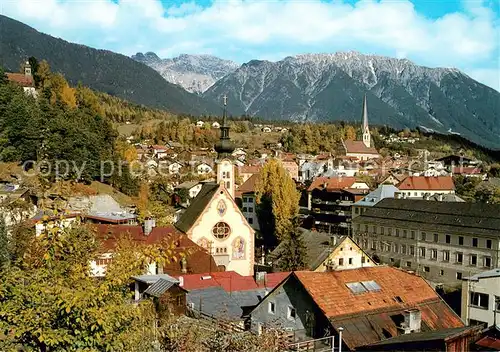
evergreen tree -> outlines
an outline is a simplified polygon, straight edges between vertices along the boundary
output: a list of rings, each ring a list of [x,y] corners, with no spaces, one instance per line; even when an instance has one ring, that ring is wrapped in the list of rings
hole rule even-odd
[[[9,265],[9,253],[8,249],[9,247],[7,230],[4,216],[0,213],[0,273],[3,273]]]
[[[287,235],[283,240],[280,246],[282,248],[277,259],[278,267],[281,271],[290,271],[303,270],[307,269],[307,248],[302,238],[300,229],[299,229],[297,220],[295,220]]]

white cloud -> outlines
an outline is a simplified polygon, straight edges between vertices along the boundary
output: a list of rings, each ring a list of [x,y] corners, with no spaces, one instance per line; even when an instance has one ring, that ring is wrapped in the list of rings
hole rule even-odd
[[[66,1],[54,0],[8,0],[3,4],[2,13],[31,25],[42,31],[70,40],[98,47],[104,47],[130,55],[136,51],[153,51],[171,56],[186,52],[190,53],[211,52],[223,57],[228,55],[227,47],[231,47],[232,59],[248,60],[254,58],[277,57],[277,53],[286,53],[314,51],[333,52],[343,48],[409,58],[417,63],[432,66],[440,66],[477,69],[475,78],[481,77],[482,82],[489,84],[493,81],[489,75],[479,72],[497,69],[480,66],[499,58],[499,22],[494,13],[481,2],[466,2],[464,13],[450,13],[438,19],[430,19],[417,12],[412,3],[406,0],[390,1],[361,0],[353,5],[337,0],[332,2],[295,0],[263,1],[235,0],[216,0],[208,7],[204,8],[192,1],[164,8],[159,0],[120,0],[116,3],[109,0]],[[245,57],[250,53],[259,53],[257,57]]]

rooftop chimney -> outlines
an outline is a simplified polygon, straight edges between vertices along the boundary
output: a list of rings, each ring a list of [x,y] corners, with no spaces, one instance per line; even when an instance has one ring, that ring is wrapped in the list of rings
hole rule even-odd
[[[153,229],[156,225],[155,219],[149,217],[145,219],[144,224],[144,234],[147,236],[151,233]]]
[[[178,279],[179,283],[179,286],[182,287],[183,287],[184,283],[184,279],[181,275]]]
[[[416,309],[409,309],[411,310],[406,310],[403,312],[404,320],[403,325],[404,323],[405,334],[409,333],[420,332],[421,328],[421,314],[420,310]]]

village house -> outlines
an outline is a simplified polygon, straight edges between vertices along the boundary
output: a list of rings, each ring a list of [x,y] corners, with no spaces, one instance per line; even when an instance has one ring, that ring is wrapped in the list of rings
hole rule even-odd
[[[208,271],[215,272],[221,270],[217,265],[213,257],[206,249],[199,246],[192,241],[184,234],[179,231],[173,226],[156,227],[154,219],[146,219],[144,226],[134,225],[118,225],[98,224],[94,225],[98,239],[102,241],[103,250],[100,256],[90,263],[93,276],[100,277],[105,276],[106,272],[107,266],[112,260],[115,249],[120,239],[125,238],[131,239],[136,245],[159,245],[172,251],[172,260],[160,266],[156,263],[150,263],[144,271],[144,275],[154,275],[161,274],[178,275],[202,273]],[[173,256],[177,259],[173,261]]]
[[[352,219],[364,213],[365,210],[375,205],[383,199],[388,198],[394,198],[395,194],[400,190],[396,187],[391,184],[381,184],[378,188],[368,194],[360,200],[354,203],[352,207]]]
[[[210,164],[206,162],[202,162],[196,166],[196,171],[198,175],[207,175],[213,173],[213,169],[211,165]]]
[[[347,236],[339,236],[321,232],[311,231],[304,229],[300,229],[301,233],[301,238],[307,250],[306,269],[318,272],[322,272],[335,270],[354,269],[364,267],[370,267],[376,265],[367,253],[356,244],[352,239]],[[280,257],[285,245],[282,241],[270,255],[273,260],[273,266],[275,269],[279,268]]]
[[[269,293],[250,313],[250,329],[256,333],[273,327],[293,332],[293,336],[297,341],[301,341],[329,336],[337,336],[342,329],[342,350],[352,351],[362,346],[373,344],[392,337],[421,332],[428,332],[465,326],[460,319],[423,278],[403,271],[399,269],[385,266],[375,266],[356,269],[322,272],[300,271],[292,273]]]
[[[196,122],[196,127],[201,128],[204,126],[204,121],[199,120],[199,121]]]
[[[481,272],[471,276],[464,277],[462,283],[462,293],[461,312],[462,320],[468,325],[480,325],[484,328],[490,327],[500,323],[500,267],[490,270]]]
[[[359,216],[352,219],[353,238],[364,249],[368,251],[375,260],[416,272],[429,280],[452,288],[460,285],[463,277],[478,274],[482,271],[500,266],[499,252],[500,248],[500,239],[498,231],[500,227],[500,206],[482,203],[440,202],[411,199],[395,199],[385,198]]]
[[[203,185],[204,184],[198,181],[186,181],[174,187],[174,191],[178,194],[185,192],[185,193],[189,199],[187,199],[188,202],[189,200],[190,199],[194,199],[199,193],[200,192]]]
[[[24,66],[24,73],[6,73],[6,76],[9,81],[22,87],[25,93],[32,96],[36,98],[37,96],[37,91],[36,91],[30,65],[27,61]]]
[[[359,181],[354,177],[331,177],[333,178],[317,177],[306,190],[307,194],[307,208],[309,211],[309,215],[313,220],[313,228],[330,233],[335,233],[349,235],[350,229],[350,221],[352,214],[352,204],[368,194],[369,190],[369,186],[363,181]]]
[[[355,158],[360,161],[372,159],[381,157],[377,151],[372,145],[371,137],[369,129],[368,120],[368,111],[367,109],[366,94],[363,101],[362,135],[361,140],[342,140],[342,148],[341,153],[346,156]]]
[[[245,165],[238,168],[238,176],[240,179],[241,184],[245,183],[250,177],[254,175],[259,173],[262,167],[260,164],[258,165]]]
[[[256,183],[259,177],[259,174],[253,174],[250,178],[245,181],[241,186],[239,186],[236,192],[236,197],[237,201],[241,204],[241,210],[247,221],[253,229],[257,231],[260,230],[260,227],[257,215],[257,206],[255,194],[255,189]]]
[[[409,198],[420,198],[425,195],[444,194],[455,194],[455,187],[453,179],[451,176],[428,177],[424,176],[409,176],[396,186],[399,190],[394,197]]]
[[[299,178],[299,169],[298,165],[293,156],[285,155],[284,159],[280,159],[280,162],[282,166],[288,173],[291,178],[296,182]]]
[[[212,123],[212,128],[217,129],[221,128],[220,127],[220,124],[216,121]]]

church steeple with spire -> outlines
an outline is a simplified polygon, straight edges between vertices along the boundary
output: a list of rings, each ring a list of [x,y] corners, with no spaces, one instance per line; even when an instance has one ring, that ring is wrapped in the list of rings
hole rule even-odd
[[[227,120],[227,96],[223,96],[223,120],[220,129],[220,139],[215,145],[215,150],[217,153],[217,183],[223,183],[225,187],[232,197],[234,198],[235,184],[235,178],[234,165],[231,156],[235,148],[234,144],[230,139],[229,132],[229,128]]]
[[[368,120],[367,101],[366,94],[364,95],[363,106],[362,127],[362,140],[365,146],[369,148],[370,146],[371,148],[371,137],[369,129]]]

